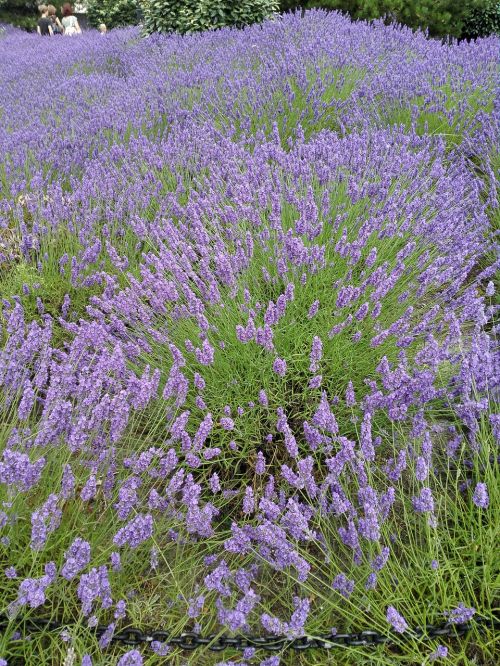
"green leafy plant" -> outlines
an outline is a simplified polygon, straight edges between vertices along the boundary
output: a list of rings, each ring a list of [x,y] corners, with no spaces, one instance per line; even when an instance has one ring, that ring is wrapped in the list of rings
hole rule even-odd
[[[99,24],[104,23],[108,29],[130,25],[135,25],[138,21],[138,4],[136,0],[89,0],[87,7],[87,14],[90,25],[97,28]]]
[[[140,0],[144,15],[144,29],[146,33],[159,32],[174,32],[187,33],[230,26],[240,27],[263,21],[279,9],[279,0],[242,0],[236,3],[231,0]]]
[[[484,37],[493,34],[500,34],[500,2],[497,0],[483,0],[479,4],[471,8],[466,16],[463,31],[463,37],[470,38]]]
[[[385,17],[392,21],[406,25],[414,29],[427,29],[432,37],[452,36],[457,38],[485,36],[500,31],[500,3],[496,0],[468,0],[468,2],[459,2],[455,0],[280,0],[280,10],[285,11],[299,7],[306,8],[321,8],[346,12],[354,19],[369,20]]]
[[[10,24],[31,32],[36,30],[37,22],[39,18],[38,7],[43,2],[40,0],[0,0],[0,23]],[[61,8],[65,0],[50,0],[43,3],[55,5],[57,11],[57,15],[61,18]]]

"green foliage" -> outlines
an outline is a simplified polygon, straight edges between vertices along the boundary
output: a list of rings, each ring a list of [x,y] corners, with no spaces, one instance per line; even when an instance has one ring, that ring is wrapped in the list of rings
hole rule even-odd
[[[279,5],[279,11],[282,12],[293,11],[302,8],[304,8],[307,3],[306,0],[280,0]]]
[[[33,0],[0,0],[0,23],[9,24],[31,31],[36,30],[36,23],[38,18],[37,11],[37,3]]]
[[[0,24],[9,24],[31,32],[36,30],[37,18],[36,14],[25,14],[12,12],[4,9],[0,5]]]
[[[280,8],[278,0],[240,0],[236,3],[232,0],[140,0],[144,15],[144,28],[146,33],[159,32],[174,32],[187,33],[230,26],[240,27],[263,21]]]
[[[469,38],[474,38],[487,36],[493,34],[500,34],[500,0],[482,0],[482,1],[472,8],[471,8],[466,16],[463,31],[463,36]]]
[[[87,14],[90,25],[97,28],[102,22],[106,25],[108,29],[130,25],[134,25],[138,22],[137,18],[138,4],[136,0],[89,0],[87,7]]]
[[[297,8],[321,8],[341,11],[349,14],[353,19],[370,20],[377,18],[386,17],[390,20],[406,25],[414,29],[428,29],[430,35],[436,37],[452,36],[457,38],[464,37],[474,38],[500,32],[500,2],[496,0],[470,0],[466,2],[455,0],[280,0],[280,10],[285,11]]]
[[[37,10],[37,5],[42,3],[37,3],[36,0],[0,0],[0,11],[3,12],[21,13],[26,14]]]
[[[38,8],[39,4],[51,4],[55,6],[59,17],[61,17],[61,8],[66,0],[42,0],[25,0],[0,0],[0,23],[10,24],[28,31],[35,31],[39,17]]]

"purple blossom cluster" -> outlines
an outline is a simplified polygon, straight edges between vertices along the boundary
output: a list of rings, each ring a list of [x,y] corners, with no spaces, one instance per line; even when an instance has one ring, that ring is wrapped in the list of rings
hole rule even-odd
[[[106,39],[36,40],[35,36],[6,33],[0,41],[2,108],[0,138],[5,196],[0,200],[0,232],[14,229],[20,260],[40,279],[2,300],[0,318],[1,500],[0,529],[34,564],[26,569],[7,559],[4,565],[12,607],[39,607],[61,587],[93,625],[99,613],[115,615],[100,643],[104,649],[128,607],[116,591],[132,570],[142,577],[165,576],[168,548],[204,553],[183,613],[190,622],[211,614],[229,631],[264,630],[292,638],[304,634],[315,600],[297,592],[286,614],[269,609],[269,577],[310,589],[321,582],[322,592],[344,606],[374,595],[397,554],[391,535],[401,509],[423,533],[439,529],[442,503],[434,471],[444,458],[462,471],[484,457],[483,438],[500,441],[500,418],[494,404],[500,388],[499,355],[494,336],[495,262],[488,213],[496,204],[490,151],[498,128],[488,109],[497,56],[495,39],[445,45],[381,22],[353,24],[339,14],[313,11],[301,20],[296,14],[242,32],[224,31],[186,38],[154,36],[142,41],[133,29],[113,31]],[[446,488],[484,518],[490,505],[487,483],[481,477],[470,489]],[[421,131],[422,114],[446,124],[462,141],[459,150],[438,133]],[[43,291],[43,277],[57,273],[62,284],[56,312]],[[404,633],[410,624],[390,605],[385,618],[395,632]],[[466,623],[476,611],[462,604],[448,613],[449,622]],[[143,663],[139,651],[122,655],[119,664]],[[69,85],[55,97],[52,70]],[[435,407],[450,414],[450,423],[436,423]],[[408,127],[390,120],[404,110],[409,113]],[[475,123],[470,121],[470,85],[474,87]],[[448,86],[460,102],[446,104]],[[64,130],[46,132],[48,118]],[[480,160],[486,180],[470,168]],[[40,58],[48,75],[39,86]],[[167,654],[169,646],[158,643],[156,654]],[[296,114],[300,89],[306,98]]]

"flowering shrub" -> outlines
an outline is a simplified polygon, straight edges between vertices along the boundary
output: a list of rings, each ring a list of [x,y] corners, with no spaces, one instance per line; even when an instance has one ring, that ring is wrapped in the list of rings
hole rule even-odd
[[[494,513],[499,489],[496,449],[500,435],[495,277],[499,254],[491,224],[498,212],[495,172],[497,125],[493,110],[497,41],[443,45],[407,30],[351,23],[340,15],[312,12],[238,31],[141,39],[135,29],[114,30],[105,40],[89,33],[78,40],[40,40],[35,36],[7,33],[0,42],[2,103],[0,232],[13,229],[19,251],[1,265],[0,440],[2,603],[14,615],[32,608],[70,622],[79,617],[78,646],[85,644],[85,663],[107,648],[119,622],[199,631],[269,632],[297,636],[330,628],[391,630],[410,660],[421,663],[420,644],[405,637],[415,625],[489,614],[494,602]],[[97,647],[84,630],[99,623],[109,628]],[[26,663],[36,663],[36,640],[24,646]],[[120,654],[121,663],[143,663],[141,654]],[[153,650],[159,657],[175,648],[156,641]],[[249,664],[265,658],[248,652]]]

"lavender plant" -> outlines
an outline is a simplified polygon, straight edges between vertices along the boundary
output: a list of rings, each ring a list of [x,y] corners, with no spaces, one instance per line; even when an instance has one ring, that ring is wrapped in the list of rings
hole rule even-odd
[[[238,31],[141,39],[136,29],[115,30],[104,39],[87,33],[77,40],[44,40],[10,31],[1,38],[1,127],[0,270],[1,314],[0,389],[1,597],[12,623],[0,640],[0,656],[15,663],[63,663],[70,651],[84,663],[185,663],[181,650],[161,643],[127,653],[109,641],[122,622],[180,631],[273,633],[291,637],[372,628],[393,634],[402,661],[496,659],[491,634],[474,633],[468,643],[422,645],[410,632],[417,625],[492,616],[496,604],[499,407],[498,296],[497,118],[494,107],[497,39],[444,45],[402,28],[351,23],[340,15],[314,11]],[[324,663],[325,654],[267,656],[251,649],[244,656],[195,653],[189,663],[273,664]],[[68,622],[70,633],[10,641],[24,613],[30,610]],[[394,655],[382,647],[338,654],[339,663],[394,664]],[[109,626],[98,645],[89,630],[98,623]]]

